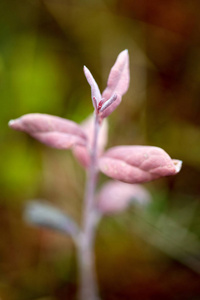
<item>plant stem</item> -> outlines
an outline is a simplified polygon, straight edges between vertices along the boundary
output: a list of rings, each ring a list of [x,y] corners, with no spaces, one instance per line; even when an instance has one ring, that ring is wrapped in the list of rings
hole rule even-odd
[[[97,165],[97,144],[99,129],[99,124],[98,115],[95,114],[94,134],[93,139],[92,147],[90,155],[90,165],[87,176],[87,180],[85,194],[85,200],[83,214],[83,227],[80,239],[78,250],[78,254],[80,273],[80,285],[79,300],[98,300],[98,291],[96,277],[94,255],[94,247],[95,227],[96,223],[95,218],[95,194],[97,179],[98,172]]]

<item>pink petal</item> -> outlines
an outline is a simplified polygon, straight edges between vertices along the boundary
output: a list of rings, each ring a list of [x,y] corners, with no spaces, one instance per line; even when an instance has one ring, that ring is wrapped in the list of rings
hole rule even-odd
[[[134,184],[130,184],[117,181],[108,181],[110,182],[106,183],[100,191],[97,197],[97,204],[98,208],[103,214],[107,214],[118,213],[126,209],[132,201],[137,202],[140,204],[145,204],[149,202],[151,198],[150,194],[149,193],[145,188],[140,185]]]
[[[21,117],[15,120],[11,120],[8,125],[13,129],[26,132],[27,133],[41,142],[51,147],[61,149],[66,149],[70,148],[74,145],[77,144],[81,145],[85,145],[87,140],[86,136],[81,128],[75,122],[58,117],[44,114],[34,114],[28,114]]]
[[[90,158],[89,153],[91,149],[93,139],[94,127],[94,117],[95,116],[91,115],[80,125],[88,139],[88,143],[86,148],[86,146],[82,146],[76,145],[73,149],[74,156],[75,156],[82,166],[83,166],[87,168],[89,166],[90,162]],[[103,120],[100,130],[97,144],[98,154],[99,158],[101,156],[107,143],[108,135],[108,125],[107,120]]]
[[[102,95],[102,97],[108,100],[114,93],[118,95],[119,99],[117,103],[116,104],[116,100],[110,107],[106,109],[102,115],[104,117],[109,115],[117,106],[121,102],[121,98],[126,92],[128,90],[130,78],[129,65],[129,59],[128,50],[124,50],[119,54],[115,63],[110,72],[107,84],[107,86]]]
[[[99,166],[101,171],[108,176],[115,179],[129,183],[140,183],[149,181],[165,176],[174,175],[180,171],[181,166],[181,162],[177,160],[172,160],[168,154],[162,149],[157,147],[145,146],[120,146],[109,149],[100,159]]]
[[[98,104],[101,99],[101,94],[98,86],[96,82],[88,68],[85,65],[84,67],[84,73],[88,82],[91,87],[91,95],[92,101],[96,101],[92,98],[94,98],[94,96],[97,101],[97,106]],[[94,106],[95,108],[95,105]]]

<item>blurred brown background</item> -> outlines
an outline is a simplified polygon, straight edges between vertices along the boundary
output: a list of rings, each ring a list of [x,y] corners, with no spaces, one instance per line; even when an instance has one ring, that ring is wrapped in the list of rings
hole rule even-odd
[[[0,119],[0,138],[1,144],[0,167],[0,296],[1,300],[46,300],[75,299],[77,288],[77,272],[75,250],[71,240],[57,233],[28,226],[23,220],[23,207],[27,200],[36,198],[47,199],[73,216],[79,221],[80,217],[85,178],[84,171],[73,158],[70,152],[59,151],[48,148],[22,133],[11,131],[7,125],[8,121],[30,112],[39,112],[57,115],[81,122],[92,110],[89,87],[82,70],[84,64],[90,69],[98,83],[101,90],[105,87],[108,74],[119,52],[127,48],[130,56],[131,85],[120,106],[109,118],[109,146],[121,144],[142,144],[162,147],[174,158],[183,159],[183,170],[174,178],[165,178],[146,185],[153,197],[152,203],[143,211],[132,210],[115,217],[104,219],[99,227],[96,244],[97,270],[101,295],[103,300],[134,299],[147,300],[168,299],[195,300],[200,298],[200,128],[200,2],[196,0],[154,0],[150,1],[140,0],[106,0],[79,0],[75,1],[59,0],[0,0],[0,96],[1,100]],[[107,180],[102,174],[100,181]]]

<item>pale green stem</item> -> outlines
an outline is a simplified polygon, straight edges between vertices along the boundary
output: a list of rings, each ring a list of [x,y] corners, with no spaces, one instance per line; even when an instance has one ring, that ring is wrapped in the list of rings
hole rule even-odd
[[[80,285],[79,300],[98,300],[98,290],[97,286],[95,266],[94,249],[94,241],[96,225],[95,218],[95,194],[97,179],[98,172],[97,165],[97,143],[100,124],[99,126],[98,116],[96,114],[95,119],[94,134],[92,147],[90,155],[90,165],[87,176],[87,180],[85,194],[85,199],[83,215],[83,227],[82,232],[80,237],[80,241],[78,249],[78,257],[80,277]]]

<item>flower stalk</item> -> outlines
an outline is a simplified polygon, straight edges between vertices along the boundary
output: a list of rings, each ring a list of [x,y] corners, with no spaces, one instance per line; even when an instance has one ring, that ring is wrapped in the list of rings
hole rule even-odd
[[[95,265],[94,245],[95,231],[95,193],[97,181],[98,172],[97,163],[97,143],[99,131],[100,128],[98,114],[95,114],[94,127],[93,141],[91,150],[90,155],[90,166],[87,174],[87,178],[85,194],[84,205],[82,230],[78,252],[79,263],[80,273],[80,284],[79,299],[82,300],[88,299],[89,300],[98,300],[98,291],[96,278]]]

